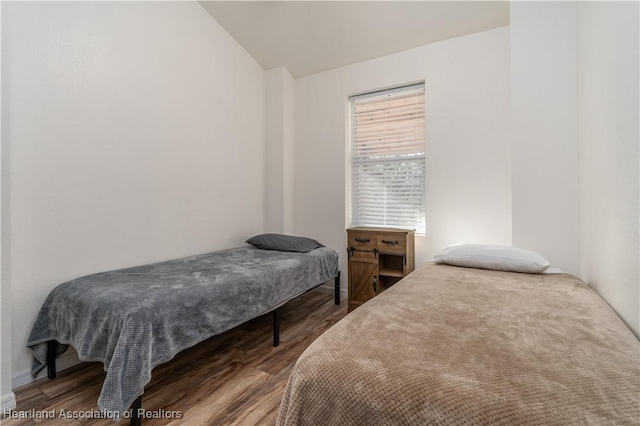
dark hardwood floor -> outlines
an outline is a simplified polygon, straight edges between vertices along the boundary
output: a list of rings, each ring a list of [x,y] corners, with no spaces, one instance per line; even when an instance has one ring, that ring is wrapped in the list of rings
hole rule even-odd
[[[143,420],[143,426],[169,425],[274,425],[284,389],[293,366],[300,355],[309,344],[346,314],[346,303],[336,306],[330,293],[310,292],[284,305],[281,312],[280,346],[273,348],[272,343],[271,314],[266,315],[246,323],[232,330],[210,339],[182,352],[169,362],[159,366],[153,370],[151,383],[146,387],[142,402],[150,416],[164,416],[159,419],[148,418]],[[82,419],[60,418],[60,409],[71,414],[98,410],[96,403],[105,374],[101,363],[84,363],[59,373],[56,380],[43,379],[15,390],[18,411],[55,411],[55,419],[2,419],[1,423],[6,426],[27,425],[117,425],[111,419]],[[128,421],[122,420],[120,425],[128,425]],[[171,412],[180,412],[179,419]]]

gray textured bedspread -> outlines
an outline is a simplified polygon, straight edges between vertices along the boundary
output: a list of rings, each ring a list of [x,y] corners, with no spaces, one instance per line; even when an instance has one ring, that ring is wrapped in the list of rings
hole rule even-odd
[[[44,303],[33,327],[28,344],[34,355],[32,374],[37,374],[46,364],[47,340],[73,345],[82,361],[102,361],[107,373],[98,402],[99,409],[122,414],[143,391],[154,367],[172,359],[178,352],[272,310],[309,289],[336,277],[338,269],[338,254],[325,246],[305,254],[262,250],[247,246],[169,261],[85,276],[60,285],[51,292]]]

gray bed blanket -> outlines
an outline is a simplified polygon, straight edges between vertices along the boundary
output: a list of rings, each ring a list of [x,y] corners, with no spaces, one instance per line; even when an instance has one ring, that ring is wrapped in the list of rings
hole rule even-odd
[[[99,408],[114,415],[122,414],[143,391],[154,367],[172,359],[178,352],[272,310],[310,289],[335,277],[338,270],[338,253],[324,246],[307,253],[296,253],[262,250],[247,246],[169,261],[85,276],[59,285],[47,296],[34,325],[27,344],[34,354],[32,373],[36,374],[46,366],[47,341],[56,339],[59,343],[73,345],[82,361],[101,361],[107,373],[98,401]]]

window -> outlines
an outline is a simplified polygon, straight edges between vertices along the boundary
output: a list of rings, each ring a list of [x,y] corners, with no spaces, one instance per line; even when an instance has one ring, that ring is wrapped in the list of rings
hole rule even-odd
[[[417,233],[425,233],[425,96],[424,83],[350,97],[351,118],[352,202],[352,226],[385,226],[415,229]]]

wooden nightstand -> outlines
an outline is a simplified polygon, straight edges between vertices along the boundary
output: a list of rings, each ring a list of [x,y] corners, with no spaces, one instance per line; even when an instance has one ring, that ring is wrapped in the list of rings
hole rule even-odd
[[[410,230],[390,228],[356,227],[347,229],[349,258],[348,271],[348,308],[349,312],[387,289],[414,270],[415,265],[414,252],[414,231]]]

